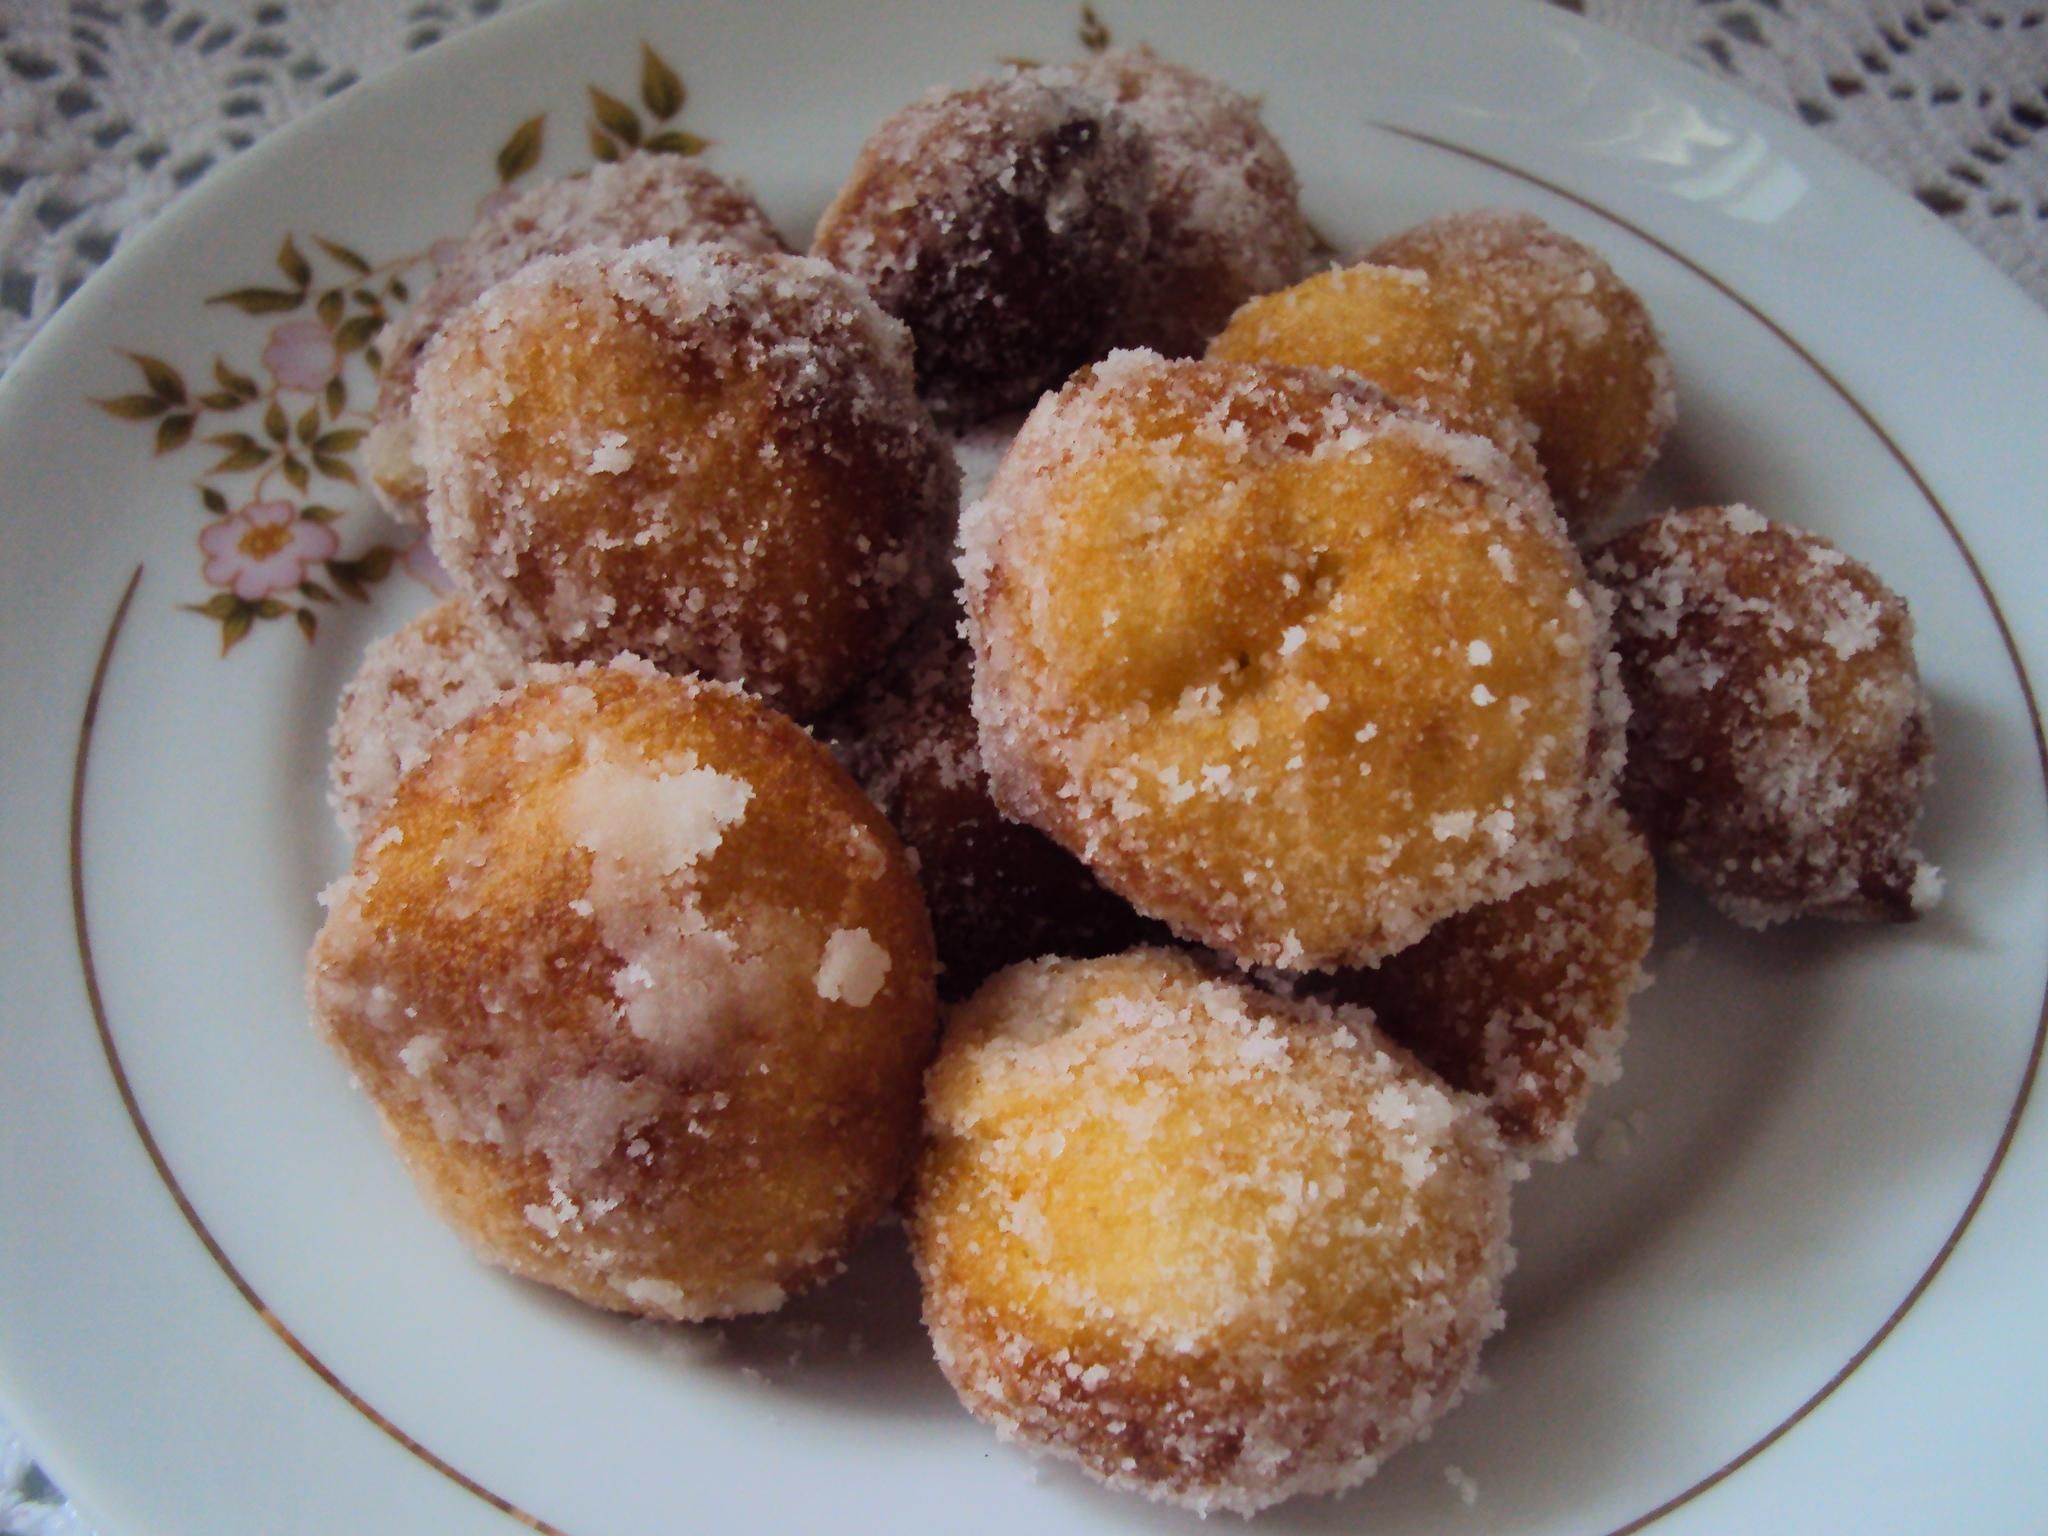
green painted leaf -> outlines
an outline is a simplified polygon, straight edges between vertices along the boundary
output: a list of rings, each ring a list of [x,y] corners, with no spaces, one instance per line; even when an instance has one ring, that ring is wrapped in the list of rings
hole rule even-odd
[[[340,325],[334,333],[334,340],[339,350],[345,353],[356,350],[366,345],[382,328],[384,322],[380,315],[367,314],[352,317]]]
[[[330,559],[323,564],[329,576],[343,593],[355,601],[369,602],[369,595],[358,576],[356,562],[342,559]]]
[[[509,183],[533,169],[540,159],[544,138],[545,113],[526,120],[517,127],[500,149],[496,158],[497,171],[501,183]]]
[[[350,248],[328,239],[315,236],[316,242],[327,254],[359,274],[367,274],[372,270],[371,265],[367,260]]]
[[[324,397],[327,410],[330,418],[338,418],[347,406],[347,387],[341,375],[337,374],[326,387]]]
[[[354,468],[344,460],[316,452],[314,456],[314,465],[324,476],[353,485],[359,483]]]
[[[159,359],[139,353],[126,353],[128,357],[140,368],[152,394],[172,405],[184,405],[188,398],[184,381],[177,370]]]
[[[197,417],[187,412],[165,416],[158,424],[155,442],[155,452],[159,455],[173,451],[190,441]]]
[[[387,285],[387,294],[394,300],[400,303],[408,302],[410,295],[410,291],[408,286],[401,278],[394,276]]]
[[[329,603],[336,602],[335,594],[328,588],[310,577],[301,582],[298,589],[302,595],[311,600]]]
[[[305,464],[295,455],[288,453],[281,460],[281,468],[286,478],[295,489],[304,492],[310,481],[310,473]]]
[[[1033,57],[1021,55],[1004,55],[997,62],[1019,70],[1034,70],[1041,67],[1043,61]]]
[[[599,128],[593,124],[588,130],[590,150],[597,160],[608,163],[618,161],[621,153],[616,143]]]
[[[282,444],[287,440],[289,433],[289,422],[281,403],[273,398],[266,411],[262,422],[265,433],[275,442]]]
[[[300,630],[309,644],[314,641],[317,631],[317,618],[310,609],[300,608],[295,611],[296,621]]]
[[[398,551],[389,545],[379,544],[373,546],[354,562],[364,580],[370,582],[380,582],[390,573]]]
[[[203,441],[225,449],[224,456],[208,473],[234,473],[264,465],[272,459],[272,451],[245,432],[210,435]]]
[[[300,307],[307,296],[304,291],[296,290],[290,291],[258,287],[245,287],[214,295],[205,300],[209,304],[222,304],[234,307],[252,315],[289,312]]]
[[[279,269],[293,286],[302,290],[311,286],[313,275],[310,264],[299,250],[291,236],[286,235],[277,253],[276,262]]]
[[[365,349],[364,357],[369,367],[374,371],[381,371],[384,359],[381,350],[373,344]]]
[[[241,605],[222,622],[222,637],[221,654],[224,656],[249,633],[253,623],[254,613],[245,605]]]
[[[631,107],[595,86],[589,86],[588,91],[597,121],[608,132],[628,146],[638,147],[642,138],[642,129],[638,116]]]
[[[336,509],[317,503],[310,503],[300,507],[300,515],[303,519],[322,524],[331,524],[341,519],[342,513]]]
[[[366,434],[362,429],[351,428],[326,432],[310,444],[316,454],[338,454],[347,452],[355,448]]]
[[[667,130],[648,139],[644,147],[649,151],[685,155],[697,155],[709,148],[712,141],[693,133],[681,130]]]
[[[215,515],[225,515],[230,509],[230,505],[225,495],[213,486],[201,484],[199,490],[202,504],[206,511]]]
[[[1100,52],[1111,46],[1113,40],[1110,28],[1100,19],[1091,3],[1083,3],[1080,9],[1079,41],[1089,52]]]
[[[162,414],[171,407],[168,403],[154,395],[136,394],[92,401],[97,407],[122,420],[145,420]]]
[[[220,592],[204,603],[181,605],[188,611],[219,621],[224,621],[243,608],[242,601],[229,592]]]
[[[310,445],[320,430],[321,421],[319,408],[317,404],[303,412],[294,427],[295,436],[302,445]]]
[[[352,291],[351,296],[358,304],[382,314],[381,298],[373,289],[360,287]]]
[[[643,42],[640,91],[643,104],[654,118],[664,121],[676,115],[686,102],[686,92],[682,79],[651,46]]]
[[[226,365],[223,359],[217,357],[214,366],[214,375],[217,382],[244,401],[256,398],[260,391],[253,378],[237,372]]]
[[[340,289],[331,289],[322,293],[316,302],[316,314],[321,321],[331,328],[340,322],[346,306],[346,298]]]
[[[210,392],[199,397],[200,404],[207,409],[217,411],[227,411],[236,409],[243,403],[242,399],[233,392],[226,390]]]

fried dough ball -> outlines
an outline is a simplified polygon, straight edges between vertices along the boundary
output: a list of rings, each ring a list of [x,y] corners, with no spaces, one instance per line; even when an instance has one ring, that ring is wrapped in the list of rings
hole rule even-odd
[[[1807,915],[1860,920],[1909,920],[1935,905],[1943,879],[1911,843],[1934,766],[1928,707],[1913,655],[1913,625],[1905,603],[1874,574],[1826,541],[1737,505],[1670,512],[1626,530],[1597,551],[1593,570],[1616,593],[1616,646],[1631,706],[1624,793],[1657,849],[1724,914],[1755,929]]]
[[[677,244],[712,243],[759,255],[785,251],[783,240],[749,194],[688,157],[636,151],[612,163],[530,189],[483,218],[457,248],[413,307],[389,324],[378,342],[384,352],[374,424],[364,446],[372,483],[385,505],[404,522],[424,523],[425,476],[417,461],[411,399],[424,349],[451,316],[532,259],[589,246],[618,248],[659,237]]]
[[[1647,844],[1617,805],[1601,806],[1566,846],[1569,868],[1563,876],[1447,919],[1421,941],[1369,970],[1346,972],[1318,990],[1324,995],[1370,1008],[1384,1029],[1454,1087],[1487,1098],[1504,1144],[1517,1154],[1560,1160],[1575,1151],[1575,1129],[1593,1090],[1618,1078],[1629,1001],[1648,981],[1642,966],[1654,932],[1656,873]]]
[[[990,798],[971,707],[972,654],[958,630],[959,610],[947,603],[919,624],[898,654],[835,728],[840,754],[912,851],[932,915],[944,997],[963,998],[1004,965],[1043,955],[1094,956],[1165,937],[1162,931],[1097,882],[1087,868],[1039,831],[1004,817]]]
[[[1073,66],[1082,85],[1115,103],[1144,131],[1153,152],[1154,174],[1148,210],[1149,237],[1136,290],[1115,328],[1119,345],[1151,348],[1170,356],[1197,356],[1245,299],[1292,284],[1308,269],[1312,237],[1301,210],[1297,177],[1285,152],[1259,119],[1257,103],[1207,75],[1163,60],[1144,48],[1106,51]]]
[[[537,668],[532,681],[446,734],[369,830],[350,873],[325,896],[329,911],[308,965],[312,1017],[369,1096],[427,1200],[490,1261],[604,1308],[682,1320],[764,1311],[821,1278],[894,1197],[915,1153],[920,1077],[934,1034],[933,958],[922,897],[896,837],[852,782],[798,726],[731,686],[668,677],[630,658],[605,667]]]
[[[1370,262],[1425,271],[1441,301],[1462,314],[1487,351],[1498,360],[1516,404],[1536,428],[1535,448],[1560,513],[1575,532],[1583,533],[1613,510],[1653,462],[1677,414],[1671,368],[1646,308],[1597,252],[1527,213],[1487,210],[1438,216],[1382,243],[1367,255]]]
[[[1147,353],[1118,353],[1033,412],[984,498],[963,519],[961,570],[976,656],[974,707],[997,805],[1052,835],[1137,907],[1186,937],[1247,961],[1303,970],[1367,963],[1417,940],[1440,919],[1558,872],[1559,845],[1613,769],[1594,749],[1595,721],[1617,692],[1600,686],[1606,624],[1543,490],[1488,442],[1391,406],[1373,385],[1334,371],[1166,361]]]
[[[1530,433],[1493,358],[1455,311],[1439,301],[1427,274],[1396,268],[1361,264],[1320,273],[1284,290],[1245,302],[1207,349],[1210,359],[1340,368],[1365,376],[1398,402],[1418,406],[1455,429],[1489,437],[1531,475],[1541,475]]]
[[[1500,1316],[1510,1177],[1482,1104],[1451,1091],[1381,1036],[1365,1012],[1271,998],[1170,951],[1142,950],[1100,961],[1031,963],[1002,972],[952,1017],[927,1083],[926,1142],[916,1181],[911,1237],[937,1360],[965,1404],[1007,1438],[1076,1462],[1101,1481],[1185,1506],[1248,1513],[1297,1494],[1337,1491],[1361,1481],[1455,1404]]]
[[[984,79],[962,89],[934,92],[887,118],[862,147],[849,178],[818,224],[812,252],[857,277],[913,333],[919,386],[940,420],[960,426],[1024,405],[1101,352],[1133,286],[1146,240],[1153,162],[1144,136],[1125,115],[1079,87],[1067,71],[1037,70]]]
[[[449,323],[429,351],[414,398],[436,547],[458,588],[535,658],[573,663],[633,651],[663,667],[739,681],[796,714],[817,712],[880,662],[929,594],[957,495],[957,468],[913,390],[906,333],[840,272],[807,258],[750,256],[653,242],[620,252],[590,250],[531,262]]]
[[[390,801],[402,776],[426,760],[432,743],[442,732],[472,716],[524,678],[528,665],[497,631],[481,621],[469,602],[450,596],[394,633],[372,643],[342,695],[330,737],[330,802],[344,831],[354,840]]]

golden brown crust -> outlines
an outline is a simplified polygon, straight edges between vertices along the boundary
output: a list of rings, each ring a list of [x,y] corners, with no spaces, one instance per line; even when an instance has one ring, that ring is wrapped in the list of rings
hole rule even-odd
[[[1385,1029],[1454,1087],[1488,1099],[1504,1143],[1520,1154],[1559,1159],[1575,1150],[1575,1130],[1592,1091],[1618,1077],[1629,1000],[1648,981],[1642,967],[1653,936],[1657,879],[1647,843],[1618,806],[1601,807],[1566,845],[1566,874],[1445,920],[1418,943],[1369,969],[1340,974],[1314,986],[1318,994],[1371,1008]]]
[[[1654,460],[1676,416],[1671,369],[1646,308],[1598,253],[1528,213],[1483,210],[1441,215],[1383,242],[1367,255],[1371,262],[1425,271],[1444,302],[1460,313],[1499,363],[1517,405],[1537,428],[1535,448],[1559,510],[1575,533],[1584,534],[1615,508]]]
[[[1321,273],[1282,291],[1245,302],[1207,349],[1210,359],[1346,369],[1371,381],[1398,402],[1419,407],[1454,429],[1488,437],[1533,477],[1541,474],[1529,427],[1511,396],[1505,376],[1479,338],[1436,295],[1426,273],[1362,263]]]
[[[1166,360],[1120,352],[1033,412],[985,497],[964,519],[961,567],[976,652],[975,710],[997,803],[1080,855],[1105,883],[1185,936],[1250,961],[1304,969],[1368,962],[1416,940],[1439,919],[1553,873],[1557,848],[1608,771],[1593,755],[1605,623],[1542,490],[1489,443],[1390,406],[1372,385],[1335,371]]]
[[[895,1194],[914,1144],[919,1077],[933,1033],[932,952],[922,898],[894,835],[855,786],[799,728],[738,691],[621,666],[551,670],[446,735],[370,830],[310,956],[313,1017],[372,1099],[428,1198],[493,1261],[601,1306],[683,1318],[763,1309],[826,1272]]]
[[[1270,998],[1174,952],[1142,950],[1094,962],[1039,962],[1002,972],[954,1016],[927,1083],[927,1142],[917,1181],[911,1233],[938,1360],[965,1403],[1011,1439],[1070,1458],[1109,1483],[1193,1507],[1251,1511],[1298,1493],[1330,1491],[1357,1482],[1450,1407],[1470,1375],[1480,1343],[1498,1325],[1498,1289],[1505,1267],[1508,1175],[1481,1105],[1450,1093],[1376,1031],[1368,1014]]]
[[[887,118],[863,145],[849,178],[819,222],[812,252],[853,275],[913,333],[919,385],[941,420],[961,426],[1025,405],[1102,350],[1135,280],[1146,240],[1152,157],[1144,137],[1122,113],[1076,85],[1064,70],[1029,70],[982,80],[961,89],[933,93]]]
[[[1820,538],[1736,505],[1669,512],[1630,528],[1600,548],[1593,568],[1616,593],[1616,646],[1632,707],[1624,791],[1658,851],[1728,916],[1755,928],[1804,915],[1898,921],[1914,918],[1940,898],[1941,877],[1912,844],[1932,770],[1933,743],[1906,604],[1873,573]]]
[[[957,493],[957,470],[913,390],[905,335],[847,278],[816,261],[647,244],[622,252],[589,251],[532,262],[449,323],[429,352],[415,400],[437,549],[460,589],[540,660],[602,660],[629,649],[665,667],[740,681],[798,715],[819,711],[878,663],[927,598]]]

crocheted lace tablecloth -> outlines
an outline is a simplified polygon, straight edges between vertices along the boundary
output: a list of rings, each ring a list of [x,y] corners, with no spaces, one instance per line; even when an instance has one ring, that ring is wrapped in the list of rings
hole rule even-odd
[[[12,360],[46,318],[129,236],[192,184],[269,132],[398,60],[522,0],[0,0],[0,368]],[[1733,82],[1805,123],[1947,219],[2036,298],[2048,304],[2048,0],[1557,0],[1567,8]],[[0,1536],[83,1536],[87,1528],[0,1421]]]

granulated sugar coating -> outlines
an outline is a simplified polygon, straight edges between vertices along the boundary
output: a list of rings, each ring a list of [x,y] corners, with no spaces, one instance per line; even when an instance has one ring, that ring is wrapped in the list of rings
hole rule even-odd
[[[1441,301],[1460,313],[1499,363],[1515,401],[1536,428],[1535,449],[1560,512],[1575,532],[1583,534],[1616,506],[1653,462],[1677,414],[1672,372],[1646,308],[1599,254],[1527,213],[1489,210],[1438,216],[1377,246],[1367,258],[1376,263],[1422,270],[1430,276]]]
[[[913,390],[907,334],[846,277],[819,261],[650,243],[619,251],[590,250],[532,261],[450,322],[428,352],[414,401],[437,548],[459,588],[538,659],[601,660],[628,649],[666,668],[739,681],[798,715],[818,711],[878,663],[930,593],[956,503],[958,470]]]
[[[1439,920],[1560,872],[1560,846],[1612,768],[1593,740],[1601,708],[1620,691],[1600,688],[1605,619],[1542,488],[1487,441],[1391,406],[1371,384],[1334,371],[1166,361],[1147,353],[1117,353],[1032,413],[986,496],[963,517],[961,568],[976,655],[974,707],[997,805],[1048,832],[1139,908],[1193,939],[1247,961],[1301,970],[1367,963],[1416,941]]]
[[[962,998],[1003,965],[1042,955],[1093,956],[1164,938],[1164,932],[1095,880],[1087,868],[1039,831],[1002,816],[990,798],[970,705],[973,657],[958,629],[959,611],[947,603],[920,622],[892,662],[832,726],[837,750],[912,850],[932,914],[945,997]]]
[[[629,657],[607,666],[537,667],[530,682],[449,731],[367,830],[351,872],[324,895],[329,914],[309,960],[312,1017],[370,1097],[427,1199],[491,1261],[602,1307],[682,1320],[760,1311],[836,1270],[846,1246],[890,1205],[915,1154],[920,1076],[934,1037],[933,955],[923,900],[899,842],[857,787],[799,727],[733,687],[663,675]]]
[[[1082,85],[1114,102],[1142,129],[1153,151],[1154,173],[1148,208],[1149,238],[1138,285],[1115,328],[1119,345],[1150,348],[1171,356],[1197,356],[1243,301],[1294,282],[1308,270],[1312,238],[1300,207],[1297,177],[1284,150],[1259,120],[1257,103],[1212,78],[1138,49],[1105,51],[1073,67]]]
[[[1033,70],[984,79],[962,89],[934,92],[887,118],[862,147],[851,174],[818,225],[812,251],[861,280],[884,309],[907,324],[914,339],[919,386],[942,421],[963,425],[1028,404],[1105,348],[1133,285],[1146,242],[1153,159],[1144,136],[1124,114],[1079,88],[1067,71]]]
[[[1867,569],[1822,539],[1734,505],[1671,512],[1630,528],[1597,551],[1593,572],[1616,593],[1617,649],[1632,706],[1624,796],[1661,854],[1729,917],[1755,928],[1805,915],[1887,921],[1915,918],[1939,900],[1942,878],[1911,844],[1932,771],[1933,736],[1912,650],[1913,626],[1904,602]]]
[[[343,829],[354,840],[389,802],[402,776],[424,762],[435,737],[488,705],[525,676],[526,663],[462,598],[448,598],[394,633],[373,643],[343,693],[330,737],[330,802]]]
[[[1648,981],[1642,966],[1654,932],[1656,873],[1646,842],[1616,805],[1599,809],[1566,846],[1569,869],[1563,876],[1445,920],[1420,942],[1369,970],[1351,971],[1312,985],[1321,995],[1370,1007],[1386,1030],[1453,1086],[1487,1098],[1506,1146],[1519,1154],[1560,1160],[1576,1150],[1575,1131],[1593,1089],[1618,1079],[1629,1000]]]
[[[404,521],[424,522],[425,477],[417,462],[411,400],[420,360],[429,341],[453,314],[532,259],[591,246],[617,248],[660,237],[677,244],[714,243],[757,255],[784,251],[784,243],[762,210],[744,190],[720,178],[696,160],[676,155],[634,152],[619,161],[528,190],[483,219],[463,241],[413,307],[388,325],[377,343],[384,354],[374,425],[365,447],[373,485],[389,509]]]
[[[1362,375],[1400,403],[1417,406],[1456,429],[1489,437],[1532,475],[1541,475],[1529,426],[1516,406],[1498,364],[1456,312],[1438,300],[1426,273],[1361,264],[1321,273],[1287,289],[1244,303],[1207,350],[1210,359],[1340,368]]]
[[[910,1227],[935,1354],[962,1401],[1006,1437],[1074,1461],[1103,1482],[1196,1509],[1249,1513],[1294,1495],[1336,1491],[1359,1482],[1451,1408],[1471,1378],[1481,1344],[1500,1324],[1511,1174],[1481,1102],[1449,1090],[1380,1034],[1365,1011],[1277,1000],[1169,951],[1141,950],[1102,961],[1039,961],[1002,972],[953,1016],[927,1084],[925,1144]]]

